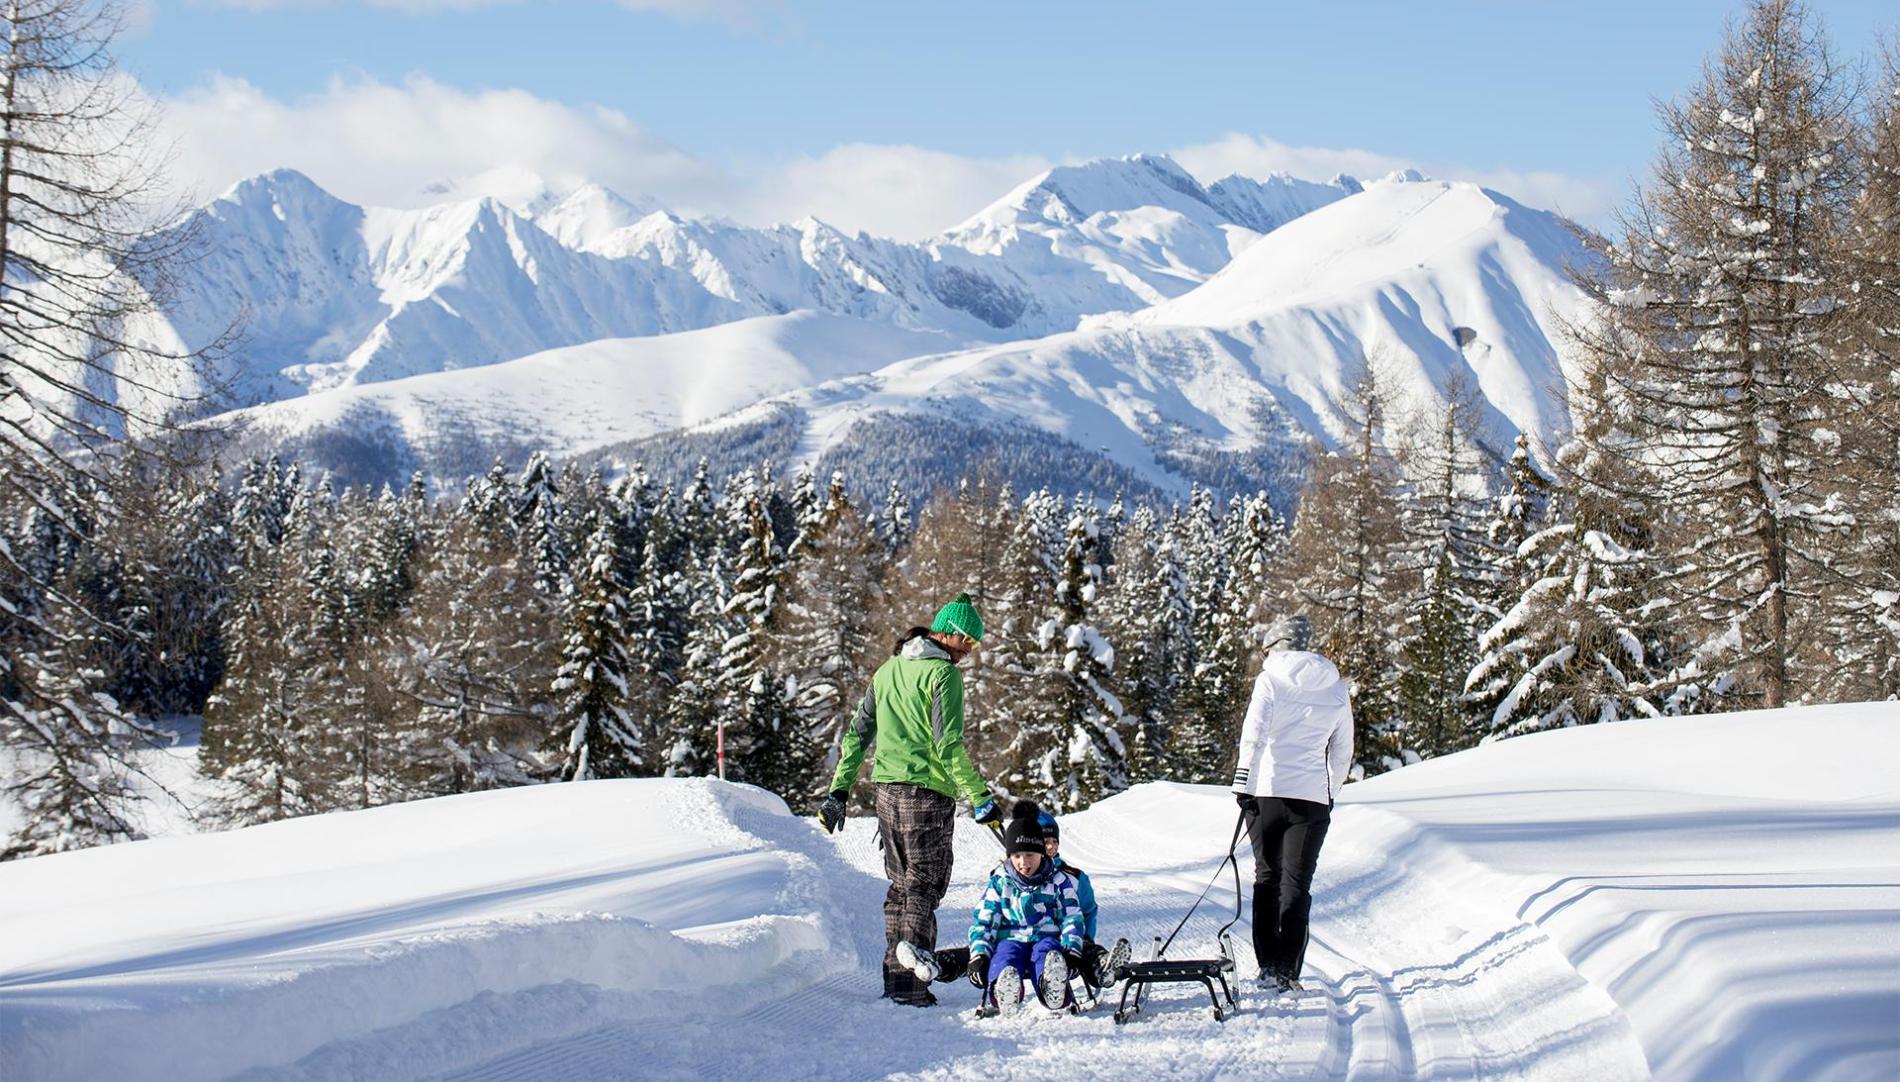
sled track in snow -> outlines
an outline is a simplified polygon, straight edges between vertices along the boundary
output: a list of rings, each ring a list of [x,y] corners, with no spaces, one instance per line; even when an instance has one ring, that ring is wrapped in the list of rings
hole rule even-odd
[[[972,1017],[977,993],[968,984],[936,985],[941,1005],[932,1011],[898,1007],[877,999],[881,926],[864,876],[881,875],[881,857],[866,823],[832,839],[853,889],[850,905],[868,907],[851,932],[860,966],[730,1015],[608,1026],[505,1055],[474,1069],[442,1076],[444,1082],[549,1082],[624,1078],[907,1078],[1047,1081],[1049,1057],[1090,1064],[1094,1078],[1326,1079],[1330,1080],[1505,1077],[1618,1079],[1647,1073],[1629,1059],[1627,1025],[1534,928],[1511,920],[1505,926],[1416,875],[1395,853],[1405,852],[1401,826],[1370,818],[1336,834],[1321,863],[1305,995],[1283,998],[1255,988],[1247,922],[1235,925],[1242,1008],[1225,1022],[1214,1022],[1205,991],[1194,985],[1151,988],[1141,1013],[1120,1027],[1111,1020],[1120,989],[1079,1017],[1030,1012],[983,1021]],[[1103,937],[1127,936],[1137,960],[1150,956],[1156,938],[1167,935],[1212,874],[1211,861],[1126,871],[1080,847],[1077,861],[1091,870],[1103,910]],[[994,841],[967,823],[957,839],[957,878],[939,916],[941,944],[960,942],[969,905],[997,855]],[[1224,874],[1168,951],[1173,958],[1212,954],[1215,931],[1233,915],[1231,872]],[[1243,854],[1243,913],[1250,909],[1251,871]]]

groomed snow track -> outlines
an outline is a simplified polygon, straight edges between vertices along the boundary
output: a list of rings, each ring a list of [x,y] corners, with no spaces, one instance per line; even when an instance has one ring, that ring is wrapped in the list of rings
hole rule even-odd
[[[1521,924],[1501,932],[1471,932],[1446,919],[1447,901],[1411,884],[1389,855],[1395,822],[1348,810],[1337,840],[1327,850],[1308,994],[1295,1000],[1242,990],[1242,1012],[1216,1023],[1200,988],[1152,989],[1143,1013],[1124,1026],[1115,1026],[1109,1001],[1076,1018],[1037,1013],[986,1020],[972,1017],[978,994],[968,984],[938,985],[939,1008],[923,1011],[889,1005],[879,999],[881,860],[872,823],[854,819],[836,840],[839,873],[865,917],[855,930],[860,966],[732,1016],[605,1026],[439,1077],[446,1082],[568,1082],[581,1079],[802,1078],[1049,1079],[1054,1063],[1087,1064],[1086,1074],[1100,1078],[1369,1079],[1496,1077],[1617,1079],[1647,1077],[1640,1050],[1609,999],[1586,984],[1538,932]],[[1101,813],[1080,817],[1067,829],[1067,853],[1094,876],[1108,934],[1127,935],[1139,953],[1168,932],[1207,880],[1230,825],[1213,824],[1212,845],[1172,845],[1206,857],[1160,868],[1140,864],[1115,838],[1130,833]],[[940,917],[940,942],[961,941],[970,904],[998,853],[994,840],[973,824],[959,824],[956,880]],[[1224,877],[1171,950],[1179,956],[1212,949],[1211,935],[1231,914],[1231,877]],[[1203,793],[1180,788],[1173,797],[1205,801]],[[1354,920],[1353,911],[1376,906],[1380,916]],[[1402,913],[1389,907],[1393,897],[1413,899]]]

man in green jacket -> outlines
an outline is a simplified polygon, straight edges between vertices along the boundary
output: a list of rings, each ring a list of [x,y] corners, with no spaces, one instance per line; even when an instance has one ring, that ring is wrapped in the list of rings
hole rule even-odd
[[[978,823],[1000,821],[1000,811],[964,746],[963,681],[957,664],[974,649],[983,636],[983,623],[968,595],[960,594],[938,612],[929,629],[912,628],[877,672],[843,736],[840,762],[818,816],[828,833],[843,823],[846,800],[868,749],[874,745],[875,803],[889,887],[884,906],[887,949],[884,961],[885,996],[907,1005],[928,1006],[936,1002],[927,985],[897,961],[893,950],[900,941],[928,945],[936,943],[936,910],[951,880],[955,800],[959,794],[969,800]]]

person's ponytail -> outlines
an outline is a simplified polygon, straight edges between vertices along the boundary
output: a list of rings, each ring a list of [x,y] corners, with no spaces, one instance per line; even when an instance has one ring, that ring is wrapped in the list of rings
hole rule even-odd
[[[891,651],[892,656],[898,656],[906,644],[916,639],[926,637],[930,634],[929,628],[922,626],[913,626],[906,631],[898,638]]]

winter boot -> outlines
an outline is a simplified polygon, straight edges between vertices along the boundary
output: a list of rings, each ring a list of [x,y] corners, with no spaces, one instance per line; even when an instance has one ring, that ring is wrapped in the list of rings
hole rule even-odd
[[[991,994],[995,1006],[999,1012],[1015,1012],[1021,1008],[1024,996],[1022,976],[1014,966],[1005,966],[992,982]]]
[[[1045,957],[1043,971],[1038,982],[1037,990],[1039,999],[1043,1006],[1051,1010],[1061,1010],[1067,1005],[1070,970],[1067,959],[1060,952],[1052,951]]]
[[[895,955],[898,962],[912,972],[920,982],[927,985],[941,974],[941,968],[932,951],[916,947],[908,941],[900,941],[895,948]]]
[[[1287,973],[1282,973],[1276,976],[1276,990],[1283,995],[1298,995],[1304,992],[1304,986],[1298,977]]]
[[[1094,982],[1098,988],[1106,989],[1118,983],[1131,957],[1131,946],[1127,938],[1120,938],[1106,953],[1099,957]]]

